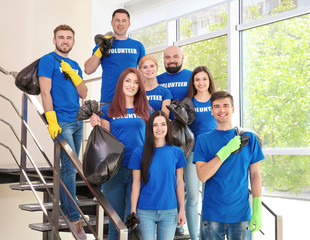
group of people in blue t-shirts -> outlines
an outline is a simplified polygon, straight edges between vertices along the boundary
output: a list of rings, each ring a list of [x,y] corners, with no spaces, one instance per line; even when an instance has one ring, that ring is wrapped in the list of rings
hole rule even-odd
[[[193,71],[182,68],[184,56],[180,48],[176,46],[170,46],[165,49],[163,58],[166,71],[158,76],[158,62],[152,55],[146,55],[142,43],[127,37],[127,31],[130,25],[130,14],[124,9],[116,9],[113,14],[111,23],[114,40],[108,55],[102,53],[100,43],[96,45],[91,56],[84,64],[85,74],[92,74],[101,64],[102,70],[101,105],[104,116],[92,115],[90,121],[91,126],[100,125],[110,132],[126,146],[125,153],[120,170],[112,179],[102,185],[102,191],[122,220],[131,213],[135,213],[140,220],[137,228],[143,240],[157,239],[162,240],[173,239],[175,235],[184,233],[183,226],[186,222],[191,240],[214,240],[235,239],[251,239],[251,233],[259,230],[261,226],[261,180],[259,168],[259,161],[264,159],[258,140],[252,132],[246,132],[247,141],[233,127],[231,118],[234,111],[234,100],[229,92],[215,90],[215,82],[209,69],[205,66],[198,66]],[[70,28],[59,28],[54,34],[56,50],[43,59],[39,66],[40,83],[43,103],[49,125],[49,132],[54,139],[59,132],[67,130],[74,136],[74,127],[66,126],[66,122],[75,122],[72,118],[74,114],[67,110],[78,104],[79,97],[85,98],[87,92],[79,66],[67,57],[74,43],[74,31]],[[189,126],[195,138],[195,147],[186,159],[182,148],[172,145],[171,122],[174,117],[167,107],[175,99],[183,100],[187,96],[195,107],[195,119]],[[62,207],[66,210],[65,214],[72,222],[79,239],[87,239],[74,206],[65,200],[61,200]],[[72,195],[75,195],[74,177],[76,172],[72,164],[68,167],[62,166]],[[118,231],[110,221],[108,240],[118,239]],[[66,87],[60,82],[65,81],[62,72],[69,73],[71,81],[66,83],[72,94],[65,96]],[[198,211],[199,189],[203,182],[203,202],[200,218]],[[253,199],[253,213],[252,215],[249,197],[249,177]],[[71,144],[72,148],[80,144],[79,140]],[[64,97],[73,102],[69,105]],[[70,67],[78,69],[79,75]],[[62,159],[62,165],[69,162]],[[60,57],[61,63],[54,59]],[[78,156],[79,147],[75,148]],[[65,173],[69,168],[71,173]],[[51,90],[52,96],[47,95]],[[61,121],[58,125],[57,118]]]

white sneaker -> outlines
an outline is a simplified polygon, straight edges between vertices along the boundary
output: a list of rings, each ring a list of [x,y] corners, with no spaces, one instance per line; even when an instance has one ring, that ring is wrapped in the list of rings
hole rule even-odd
[[[82,222],[81,220],[77,220],[79,221],[69,222],[69,224],[72,229],[76,234],[78,238],[75,239],[79,240],[86,240],[87,238],[87,237],[83,228]]]

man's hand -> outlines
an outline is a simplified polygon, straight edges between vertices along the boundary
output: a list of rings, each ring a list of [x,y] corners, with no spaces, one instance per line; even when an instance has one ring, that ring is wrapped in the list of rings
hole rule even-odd
[[[259,197],[254,197],[253,200],[253,211],[251,220],[250,225],[250,229],[252,233],[259,231],[262,225],[262,220],[261,209],[262,207],[261,202],[261,198]]]
[[[48,122],[48,129],[49,133],[54,140],[56,138],[58,134],[62,132],[62,130],[58,124],[56,115],[55,111],[49,111],[44,113]]]
[[[104,35],[100,34],[97,34],[95,37],[95,42],[96,44],[99,43],[99,48],[95,51],[94,55],[98,56],[101,60],[102,57],[108,57],[110,53],[109,51],[112,47],[113,42],[115,39],[115,37],[111,36],[114,34],[111,32],[109,32]]]
[[[238,149],[239,149],[241,142],[240,136],[238,135],[237,135],[226,144],[228,145],[226,145],[219,150],[216,155],[220,158],[223,163],[231,154],[233,152]]]
[[[68,63],[62,60],[60,64],[63,71],[64,72],[68,74],[70,76],[71,80],[75,86],[76,86],[80,85],[83,81],[81,77],[76,73]]]

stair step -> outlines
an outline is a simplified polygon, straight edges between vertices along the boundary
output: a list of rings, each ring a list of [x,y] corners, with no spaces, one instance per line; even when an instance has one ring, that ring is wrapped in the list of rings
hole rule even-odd
[[[19,208],[26,211],[30,211],[32,212],[37,211],[41,211],[41,208],[39,204],[38,203],[35,203],[31,204],[23,204],[19,205]],[[94,199],[79,199],[78,202],[80,207],[85,206],[93,206],[98,205],[98,202],[93,200]],[[47,210],[51,210],[53,206],[52,207],[52,202],[48,202],[50,203],[45,203],[43,204]]]
[[[35,223],[33,224],[29,224],[29,227],[33,230],[35,230],[41,232],[51,231],[52,229],[52,227],[50,223]],[[62,230],[67,230],[69,229],[67,223],[63,220],[61,221],[59,221],[59,229]],[[89,216],[90,218],[89,223],[93,226],[97,225],[96,224],[96,216]],[[108,219],[105,218],[104,223],[104,224],[108,223]],[[87,226],[87,225],[82,219],[83,225],[83,226]]]
[[[26,184],[14,184],[10,185],[10,188],[13,190],[17,190],[21,191],[26,190],[31,190],[30,186],[27,182]],[[36,190],[41,191],[46,190],[44,184],[42,183],[34,183],[32,184]],[[82,180],[78,180],[77,179],[76,184],[77,187],[82,186],[86,186],[85,182]],[[53,186],[53,182],[48,182],[47,185],[50,188],[54,187]]]

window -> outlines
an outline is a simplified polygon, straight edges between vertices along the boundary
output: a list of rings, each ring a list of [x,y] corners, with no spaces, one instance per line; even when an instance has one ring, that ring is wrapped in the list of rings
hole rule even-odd
[[[309,105],[310,99],[309,90],[310,74],[309,69],[310,55],[309,56],[310,48],[309,44],[310,32],[309,28],[310,20],[310,15],[302,16],[249,30],[243,32],[243,113],[244,126],[253,130],[260,136],[263,142],[264,148],[295,148],[298,154],[299,149],[310,147],[310,110]],[[309,169],[309,156],[276,156],[270,155],[265,163],[263,163],[262,173],[264,184],[272,189],[285,189],[297,193],[304,189],[310,185],[310,175],[305,168]]]
[[[195,37],[201,35],[227,27],[227,3],[218,5],[211,8],[188,15],[184,16],[179,19],[180,25],[180,41],[188,38]]]
[[[207,66],[210,70],[215,81],[217,91],[218,90],[228,90],[228,49],[227,36],[225,36],[216,38],[199,42],[193,43],[182,47],[183,53],[185,57],[184,68],[193,70],[197,67],[203,65]]]

